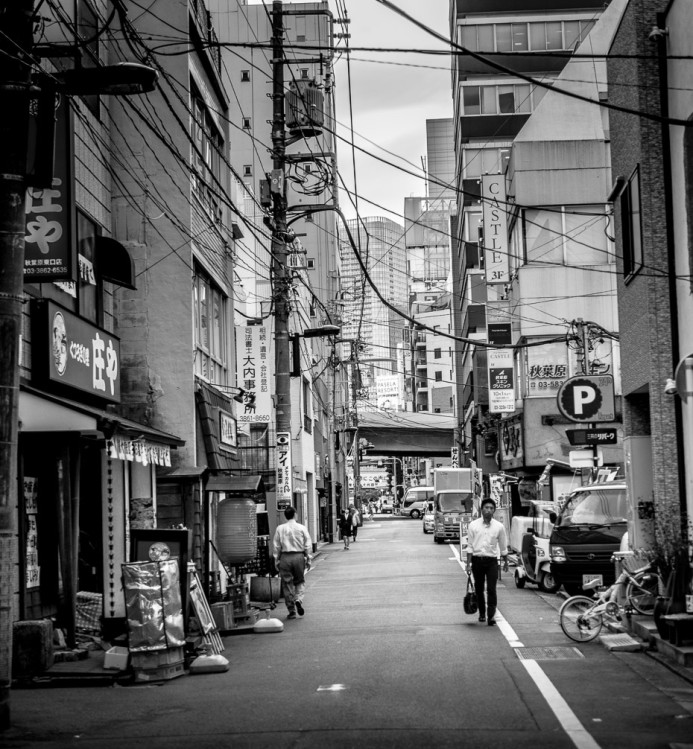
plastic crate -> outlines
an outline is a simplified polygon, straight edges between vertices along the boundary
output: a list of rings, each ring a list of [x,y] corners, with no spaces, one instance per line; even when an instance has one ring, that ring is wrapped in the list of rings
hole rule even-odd
[[[153,669],[134,668],[135,681],[140,682],[161,681],[176,678],[185,674],[184,660],[179,662]]]

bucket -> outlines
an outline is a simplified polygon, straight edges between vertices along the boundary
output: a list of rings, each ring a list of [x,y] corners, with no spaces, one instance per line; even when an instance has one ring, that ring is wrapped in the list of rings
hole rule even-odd
[[[280,578],[262,577],[256,576],[250,578],[250,600],[257,602],[273,603],[279,602],[281,581]]]

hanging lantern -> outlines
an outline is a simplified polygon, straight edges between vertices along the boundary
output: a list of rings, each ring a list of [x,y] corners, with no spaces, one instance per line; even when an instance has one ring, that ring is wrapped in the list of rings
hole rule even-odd
[[[221,561],[231,566],[244,563],[255,558],[257,551],[257,530],[256,507],[255,502],[249,499],[227,498],[220,502],[217,511],[217,535],[216,546]]]

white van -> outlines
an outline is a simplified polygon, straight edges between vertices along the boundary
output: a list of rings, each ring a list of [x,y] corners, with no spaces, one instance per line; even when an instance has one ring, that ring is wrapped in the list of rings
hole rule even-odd
[[[433,500],[434,496],[434,488],[431,486],[417,486],[408,489],[401,504],[400,513],[403,516],[408,516],[417,519],[423,516],[426,506],[427,501]]]

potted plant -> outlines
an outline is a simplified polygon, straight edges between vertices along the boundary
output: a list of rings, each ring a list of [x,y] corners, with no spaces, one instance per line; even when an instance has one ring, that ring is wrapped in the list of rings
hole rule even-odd
[[[689,591],[691,576],[691,557],[690,540],[693,536],[693,524],[689,523],[688,538],[684,539],[680,512],[673,502],[657,506],[655,521],[655,542],[653,550],[653,556],[664,584],[664,589],[656,602],[653,616],[660,636],[666,640],[668,633],[668,628],[662,617],[668,614],[686,612],[686,595]]]

